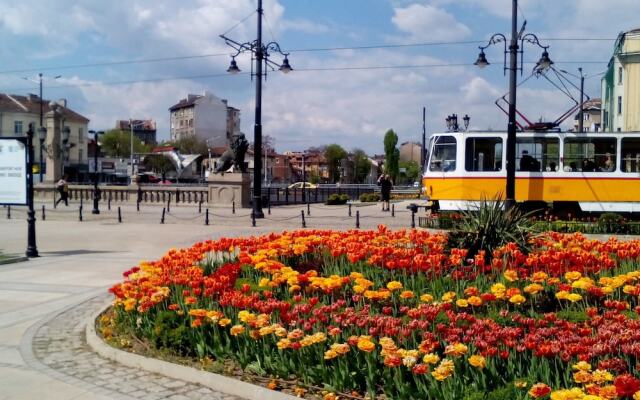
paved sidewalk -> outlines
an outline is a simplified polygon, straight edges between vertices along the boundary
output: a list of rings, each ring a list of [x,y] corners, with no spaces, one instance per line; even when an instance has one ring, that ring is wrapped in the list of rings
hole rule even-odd
[[[164,225],[159,223],[158,207],[147,207],[140,216],[133,205],[126,208],[128,216],[121,225],[113,220],[114,205],[110,213],[106,210],[93,220],[90,212],[83,222],[78,222],[75,211],[54,218],[50,212],[45,221],[37,220],[37,244],[41,257],[25,262],[0,266],[0,400],[19,399],[49,399],[196,398],[202,394],[211,399],[230,399],[234,397],[204,391],[197,385],[182,383],[114,364],[91,352],[82,338],[83,326],[82,317],[96,311],[104,301],[108,287],[121,280],[122,272],[144,260],[158,259],[170,248],[189,246],[197,241],[225,236],[256,235],[277,231],[298,229],[301,225],[300,210],[306,210],[306,206],[276,207],[266,219],[257,221],[257,227],[252,227],[247,210],[237,209],[237,216],[232,216],[230,209],[216,209],[217,220],[208,226],[204,226],[204,213],[199,215],[196,207],[172,207]],[[379,206],[352,208],[352,217],[348,217],[346,207],[311,206],[311,216],[305,216],[309,228],[354,229],[356,209],[361,211],[361,228],[374,230],[381,222],[395,228],[410,226],[410,217],[405,204],[399,204],[395,218],[380,211]],[[6,253],[23,254],[26,247],[26,220],[19,210],[12,210],[12,219],[0,214],[0,250]]]

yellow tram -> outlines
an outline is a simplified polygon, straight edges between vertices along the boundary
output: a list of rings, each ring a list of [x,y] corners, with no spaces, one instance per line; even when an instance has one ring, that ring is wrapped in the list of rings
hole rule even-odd
[[[515,195],[517,202],[552,203],[554,208],[577,209],[587,212],[640,212],[640,132],[591,133],[537,132],[518,132],[516,142],[516,172]],[[458,210],[468,208],[469,203],[504,195],[506,179],[506,132],[447,132],[432,134],[427,148],[428,152],[423,179],[423,190],[436,207],[442,210]]]

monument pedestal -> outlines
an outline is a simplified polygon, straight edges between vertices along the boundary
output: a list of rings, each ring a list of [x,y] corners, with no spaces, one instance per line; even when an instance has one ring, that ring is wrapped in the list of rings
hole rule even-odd
[[[208,184],[208,196],[209,204],[227,206],[231,207],[234,202],[237,207],[250,208],[250,175],[247,173],[226,173],[224,174],[210,174],[207,180]]]

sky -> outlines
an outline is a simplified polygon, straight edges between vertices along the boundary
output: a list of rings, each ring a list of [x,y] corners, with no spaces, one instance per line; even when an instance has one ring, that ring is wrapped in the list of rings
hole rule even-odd
[[[373,155],[383,153],[383,136],[388,129],[395,129],[401,142],[422,140],[422,107],[426,107],[427,134],[445,130],[445,119],[448,114],[470,115],[470,129],[506,130],[507,117],[493,102],[508,92],[508,77],[503,74],[503,43],[496,44],[485,50],[491,66],[481,70],[474,66],[479,50],[495,32],[511,36],[511,0],[264,0],[263,40],[277,42],[289,56],[293,73],[269,72],[263,87],[263,134],[273,136],[278,151],[297,150],[335,142],[350,150],[358,147]],[[113,0],[105,3],[94,0],[0,0],[0,92],[17,94],[38,93],[38,85],[32,82],[40,71],[44,74],[44,99],[67,99],[69,107],[91,119],[89,129],[110,130],[118,119],[155,119],[158,127],[158,140],[169,138],[169,108],[190,93],[201,94],[208,90],[241,110],[241,128],[251,142],[253,137],[255,83],[250,76],[251,62],[248,53],[236,57],[242,73],[234,76],[226,73],[232,51],[218,35],[224,34],[241,43],[256,40],[256,0]],[[600,97],[600,78],[612,54],[614,40],[620,32],[640,27],[640,2],[636,0],[521,0],[518,9],[519,26],[526,19],[526,33],[533,33],[547,46],[555,67],[576,75],[580,66],[586,76],[585,91],[589,97]],[[525,43],[523,75],[518,74],[518,108],[530,120],[555,120],[575,103],[542,77],[531,77],[531,72],[542,51],[537,45]],[[278,64],[283,58],[275,51],[270,58]]]

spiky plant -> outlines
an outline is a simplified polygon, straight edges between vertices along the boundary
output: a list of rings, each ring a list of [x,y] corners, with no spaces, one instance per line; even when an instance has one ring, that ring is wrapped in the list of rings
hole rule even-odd
[[[450,248],[468,248],[467,258],[473,258],[480,250],[485,250],[485,259],[489,261],[494,250],[510,242],[514,242],[523,250],[528,249],[528,241],[534,231],[534,225],[531,220],[532,212],[526,213],[516,206],[508,209],[500,196],[490,200],[483,199],[472,208],[461,212],[462,216],[456,223],[449,233],[448,243]]]

